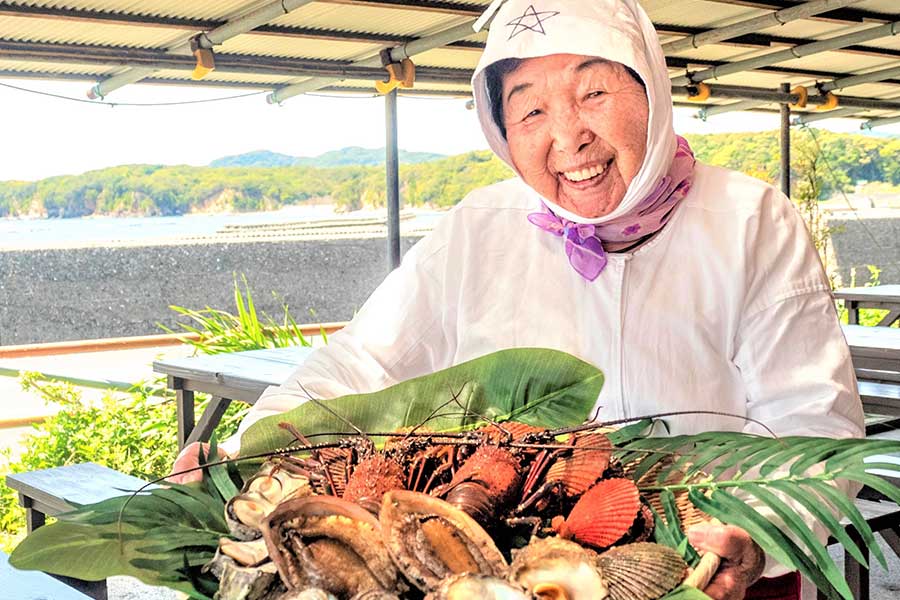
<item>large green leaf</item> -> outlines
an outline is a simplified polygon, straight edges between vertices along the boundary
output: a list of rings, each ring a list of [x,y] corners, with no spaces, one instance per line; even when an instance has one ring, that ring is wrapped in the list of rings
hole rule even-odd
[[[168,488],[157,488],[133,497],[123,496],[80,507],[70,513],[60,515],[58,521],[35,530],[10,555],[10,564],[19,569],[36,570],[93,581],[100,580],[116,575],[131,575],[150,585],[166,586],[186,593],[195,598],[208,598],[194,586],[198,580],[209,580],[209,576],[200,573],[199,566],[213,558],[220,537],[229,533],[223,517],[224,503],[208,479],[201,484],[173,485]]]
[[[283,448],[295,441],[290,434],[277,425],[288,421],[305,435],[326,432],[354,433],[345,420],[366,432],[387,432],[424,423],[430,429],[442,431],[459,430],[484,422],[483,418],[499,421],[514,420],[545,427],[559,427],[583,423],[596,401],[604,381],[602,372],[595,367],[568,354],[554,350],[528,348],[499,351],[426,376],[415,378],[374,393],[344,396],[326,401],[331,413],[315,402],[307,402],[292,411],[260,420],[248,429],[241,438],[241,454],[247,456]],[[316,437],[316,443],[335,438]]]

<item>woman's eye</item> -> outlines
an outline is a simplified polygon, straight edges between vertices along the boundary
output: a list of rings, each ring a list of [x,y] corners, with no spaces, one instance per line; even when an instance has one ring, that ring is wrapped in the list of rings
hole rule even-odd
[[[534,109],[525,115],[524,119],[529,119],[529,118],[537,116],[541,114],[541,110],[539,109]]]
[[[596,90],[587,94],[586,99],[596,98],[601,96],[606,92],[604,92],[600,90]]]

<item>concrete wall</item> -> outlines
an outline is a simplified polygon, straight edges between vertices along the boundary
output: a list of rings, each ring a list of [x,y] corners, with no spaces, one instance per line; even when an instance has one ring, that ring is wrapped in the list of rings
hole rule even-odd
[[[257,308],[278,319],[282,313],[280,304],[272,295],[273,290],[283,297],[298,322],[335,321],[349,320],[388,272],[386,240],[382,239],[358,239],[354,240],[258,242],[0,252],[0,345],[6,345],[165,333],[156,325],[160,322],[175,330],[176,320],[168,305],[199,309],[209,306],[234,312],[233,272],[247,275]],[[418,238],[403,238],[403,251],[409,248]],[[310,308],[316,311],[315,317],[309,315]]]
[[[856,285],[863,285],[869,281],[869,272],[866,265],[874,265],[881,269],[880,282],[884,284],[900,284],[900,211],[893,211],[880,211],[873,214],[867,214],[863,211],[856,213],[857,217],[850,213],[835,213],[829,220],[829,225],[835,230],[832,235],[832,244],[842,284],[849,287],[851,280],[850,269],[856,267]]]

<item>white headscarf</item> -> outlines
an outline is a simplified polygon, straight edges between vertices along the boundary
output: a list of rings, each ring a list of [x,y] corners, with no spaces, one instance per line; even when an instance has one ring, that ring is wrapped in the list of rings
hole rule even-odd
[[[472,80],[476,105],[482,128],[493,151],[518,173],[511,159],[508,144],[494,119],[486,82],[485,70],[491,64],[507,58],[523,59],[558,54],[574,54],[594,56],[621,63],[637,72],[645,84],[649,105],[649,115],[645,157],[641,168],[630,184],[622,201],[611,213],[598,218],[585,218],[566,210],[545,198],[544,203],[557,215],[576,223],[599,224],[624,216],[653,191],[659,181],[669,170],[676,148],[676,141],[672,121],[671,87],[663,51],[652,23],[636,0],[507,0],[499,9],[491,25],[486,46]]]

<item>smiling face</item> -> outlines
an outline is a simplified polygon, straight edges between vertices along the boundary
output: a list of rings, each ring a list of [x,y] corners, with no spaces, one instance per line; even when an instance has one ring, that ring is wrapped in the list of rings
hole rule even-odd
[[[503,119],[512,160],[525,182],[545,198],[574,213],[587,218],[601,217],[612,212],[622,200],[630,183],[640,169],[645,155],[649,107],[645,89],[622,64],[588,56],[558,54],[523,60],[517,68],[504,76],[502,90]]]

